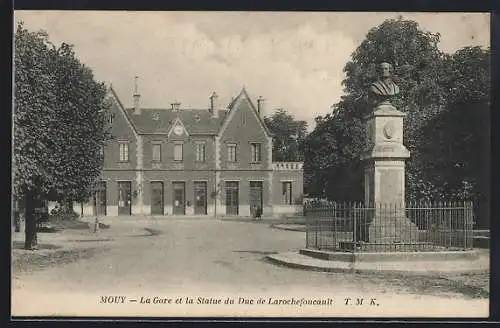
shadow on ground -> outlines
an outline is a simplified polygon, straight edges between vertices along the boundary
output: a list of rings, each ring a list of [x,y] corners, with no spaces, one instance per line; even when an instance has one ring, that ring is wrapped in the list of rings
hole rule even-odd
[[[150,228],[144,228],[144,230],[145,230],[151,235],[149,236],[154,236],[161,235],[162,233],[162,231],[158,229]]]
[[[252,254],[265,255],[278,254],[278,252],[272,251],[268,251],[250,250],[241,250],[237,251],[233,251],[233,252],[238,253],[248,253]]]
[[[41,243],[37,245],[39,250],[51,250],[58,249],[62,248],[62,246],[51,244],[45,243]],[[12,245],[12,249],[19,250],[24,250],[24,242],[18,241],[14,241]]]

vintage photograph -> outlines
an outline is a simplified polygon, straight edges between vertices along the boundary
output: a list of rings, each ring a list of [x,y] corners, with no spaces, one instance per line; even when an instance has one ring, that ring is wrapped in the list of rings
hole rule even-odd
[[[491,61],[489,13],[343,12],[15,11],[13,32],[11,313],[13,318],[36,317],[287,318],[371,317],[484,318],[489,317],[490,277],[490,135]]]

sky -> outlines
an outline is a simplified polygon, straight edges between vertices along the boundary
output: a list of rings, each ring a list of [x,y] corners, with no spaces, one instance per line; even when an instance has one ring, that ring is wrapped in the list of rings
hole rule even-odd
[[[412,13],[284,12],[142,12],[120,11],[15,11],[15,22],[22,20],[29,30],[45,30],[54,44],[65,42],[73,45],[78,58],[93,70],[96,80],[111,84],[126,107],[132,107],[134,77],[138,75],[138,85],[143,107],[168,108],[172,102],[181,102],[183,108],[208,108],[210,95],[215,91],[222,109],[244,88],[255,102],[260,95],[265,99],[265,115],[269,115],[278,108],[283,108],[298,119],[308,121],[309,130],[314,129],[314,118],[329,113],[331,105],[337,102],[343,93],[341,82],[344,78],[343,69],[351,54],[363,40],[370,29],[379,25],[386,19],[401,17],[416,21],[421,29],[441,34],[440,49],[451,53],[465,46],[490,46],[490,15],[485,13]]]

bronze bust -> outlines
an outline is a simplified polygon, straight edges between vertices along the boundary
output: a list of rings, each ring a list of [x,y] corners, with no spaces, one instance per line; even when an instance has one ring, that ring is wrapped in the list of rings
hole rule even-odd
[[[379,67],[379,73],[380,77],[377,81],[371,84],[369,91],[371,97],[372,97],[375,106],[385,103],[389,104],[391,98],[399,93],[399,87],[393,82],[392,77],[393,68],[392,65],[386,62],[382,62]]]

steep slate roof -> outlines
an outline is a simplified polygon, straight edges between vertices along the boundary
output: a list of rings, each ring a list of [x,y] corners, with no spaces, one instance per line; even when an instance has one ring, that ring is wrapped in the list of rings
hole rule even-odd
[[[176,120],[179,117],[190,135],[205,134],[213,135],[217,134],[222,123],[226,115],[227,111],[219,109],[218,118],[212,118],[208,109],[181,109],[177,112],[170,109],[141,108],[141,114],[133,114],[133,108],[127,108],[126,112],[132,123],[136,128],[138,133],[145,134],[168,133],[172,125]],[[158,115],[158,120],[154,120],[154,115]]]
[[[218,118],[212,118],[208,109],[179,109],[177,112],[171,109],[149,108],[141,108],[141,114],[134,114],[134,108],[124,108],[112,86],[110,84],[109,88],[113,96],[118,102],[120,107],[123,108],[128,119],[137,133],[142,134],[168,133],[178,117],[182,122],[190,135],[217,135],[222,126],[239,98],[244,97],[248,100],[252,108],[268,135],[272,135],[255,107],[244,87],[238,96],[234,98],[228,106],[228,110],[218,109]],[[153,119],[156,114],[159,119]]]

